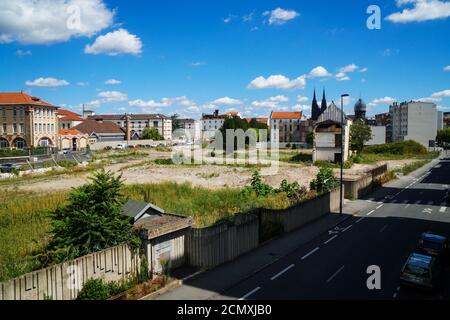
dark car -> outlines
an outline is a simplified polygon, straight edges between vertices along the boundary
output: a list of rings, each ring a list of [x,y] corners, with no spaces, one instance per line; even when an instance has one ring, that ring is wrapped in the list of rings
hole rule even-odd
[[[413,287],[431,290],[437,289],[441,283],[442,275],[442,266],[439,257],[434,257],[418,253],[412,253],[409,257],[402,269],[400,280],[403,285],[411,286]]]
[[[20,169],[20,165],[10,164],[12,163],[7,163],[5,164],[1,164],[0,167],[0,172],[3,173],[11,173],[15,168],[15,170],[19,170]]]
[[[421,236],[419,243],[419,250],[424,253],[431,256],[446,256],[448,252],[449,244],[447,237],[429,232],[424,232]]]

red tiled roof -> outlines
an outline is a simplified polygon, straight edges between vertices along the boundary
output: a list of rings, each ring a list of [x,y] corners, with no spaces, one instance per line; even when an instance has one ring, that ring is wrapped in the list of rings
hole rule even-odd
[[[141,120],[162,119],[168,119],[168,117],[164,115],[160,114],[129,114],[131,120]],[[110,121],[116,120],[126,120],[126,116],[123,114],[112,115],[108,115],[104,114],[106,115],[99,115],[89,116],[88,119],[93,120],[100,120],[98,119]]]
[[[82,116],[78,114],[69,110],[61,109],[60,109],[55,113],[59,116],[75,116],[80,117]]]
[[[239,114],[239,112],[232,111],[230,112],[225,113],[225,115],[230,116],[238,116]]]
[[[58,133],[60,135],[79,135],[84,134],[79,131],[75,129],[62,129],[64,130],[59,130]]]
[[[0,92],[0,105],[33,105],[50,107],[54,107],[56,108],[57,107],[47,102],[40,100],[40,98],[31,96],[25,93],[21,92]]]
[[[124,134],[124,132],[121,128],[121,127],[114,123],[109,121],[104,121],[100,122],[95,120],[85,120],[85,121],[78,125],[72,128],[73,129],[77,130],[83,133],[86,133],[90,135],[95,132],[95,133],[104,134]]]
[[[252,120],[253,119],[257,119],[255,120],[259,123],[267,124],[268,120],[268,118],[245,118],[246,121],[250,123]]]
[[[65,116],[59,119],[61,121],[82,121],[86,120],[76,115],[67,115],[69,116]]]
[[[272,112],[271,117],[271,119],[301,119],[302,117],[302,113],[300,112]]]

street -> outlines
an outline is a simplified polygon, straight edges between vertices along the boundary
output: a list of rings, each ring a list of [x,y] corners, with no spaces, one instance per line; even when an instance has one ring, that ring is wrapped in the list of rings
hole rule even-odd
[[[399,277],[400,271],[408,256],[416,248],[421,232],[431,231],[450,236],[450,209],[446,207],[445,199],[450,181],[450,160],[442,160],[429,171],[419,170],[411,175],[380,189],[365,200],[358,200],[367,204],[361,212],[327,233],[320,236],[306,246],[302,246],[273,265],[215,298],[220,300],[233,298],[258,300],[271,299],[283,300],[302,299],[449,299],[448,271],[446,273],[446,284],[443,290],[434,294],[424,293],[418,290],[404,288],[399,285]],[[368,290],[366,283],[368,277],[367,268],[372,265],[380,266],[382,290]]]

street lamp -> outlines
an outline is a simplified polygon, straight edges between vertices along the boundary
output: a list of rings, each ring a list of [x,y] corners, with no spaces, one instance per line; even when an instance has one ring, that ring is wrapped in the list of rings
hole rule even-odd
[[[343,101],[345,97],[349,97],[349,94],[342,94],[341,97],[341,156],[340,181],[340,208],[339,215],[342,216],[343,212],[343,179],[344,159],[344,147],[345,139],[344,122],[344,118]]]

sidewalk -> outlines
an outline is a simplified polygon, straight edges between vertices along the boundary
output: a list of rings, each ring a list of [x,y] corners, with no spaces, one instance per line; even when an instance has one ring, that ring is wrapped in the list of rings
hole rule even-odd
[[[207,300],[229,289],[263,269],[274,263],[300,246],[306,244],[311,241],[319,235],[333,228],[351,216],[348,212],[341,217],[336,214],[330,214],[302,228],[277,239],[267,242],[256,249],[246,254],[231,262],[225,264],[207,272],[202,273],[189,279],[184,281],[182,286],[172,291],[166,293],[158,297],[157,300]]]

